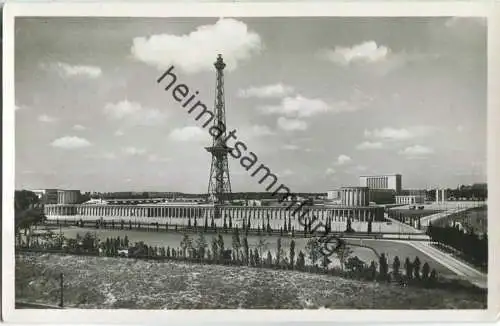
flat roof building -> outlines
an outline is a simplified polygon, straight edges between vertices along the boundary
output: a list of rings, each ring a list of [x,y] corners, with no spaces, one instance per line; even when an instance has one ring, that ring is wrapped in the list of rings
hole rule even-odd
[[[401,174],[388,174],[390,175],[366,176],[360,176],[360,187],[367,187],[370,189],[393,189],[398,195],[402,189],[402,178]]]

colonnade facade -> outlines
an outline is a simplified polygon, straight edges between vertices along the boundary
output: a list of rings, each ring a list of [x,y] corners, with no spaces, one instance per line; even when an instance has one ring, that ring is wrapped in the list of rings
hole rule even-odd
[[[155,205],[147,206],[125,205],[45,205],[45,214],[48,218],[68,216],[77,217],[79,216],[100,218],[112,217],[121,218],[125,220],[132,220],[135,218],[145,218],[149,217],[162,218],[209,218],[213,217],[215,208],[212,206],[163,206]],[[315,216],[320,219],[330,218],[334,221],[345,221],[349,216],[352,220],[359,221],[384,221],[383,208],[374,206],[372,207],[325,207],[319,206],[317,207],[303,207],[301,215],[308,217]],[[220,208],[221,216],[230,217],[234,219],[243,218],[261,219],[269,217],[271,219],[298,218],[299,212],[292,216],[294,210],[283,206],[268,207],[224,206]]]
[[[342,205],[349,206],[368,206],[369,202],[369,192],[368,187],[342,187],[341,190],[341,201]]]
[[[444,189],[436,189],[435,191],[436,203],[444,203],[446,201],[447,197],[446,190]]]
[[[422,204],[426,201],[425,200],[423,196],[409,195],[407,196],[396,196],[396,204]]]

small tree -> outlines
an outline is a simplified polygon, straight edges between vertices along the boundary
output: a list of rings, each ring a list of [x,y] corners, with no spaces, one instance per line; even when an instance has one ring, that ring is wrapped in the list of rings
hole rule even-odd
[[[253,252],[254,261],[254,265],[256,266],[260,265],[261,262],[259,253],[257,248],[254,248],[254,254]]]
[[[387,259],[384,253],[383,252],[379,258],[379,271],[381,279],[387,279],[388,275],[388,266]]]
[[[203,261],[205,256],[205,252],[208,245],[204,236],[203,233],[200,232],[196,242],[196,246],[198,257],[200,261]]]
[[[207,231],[208,229],[208,218],[206,215],[205,217],[204,230]]]
[[[313,238],[309,239],[306,245],[306,250],[309,258],[313,266],[317,266],[316,265],[317,262],[320,257],[320,244],[317,238]]]
[[[243,239],[243,248],[245,257],[245,264],[247,264],[247,266],[250,262],[249,249],[248,240],[246,236]]]
[[[232,248],[234,249],[236,256],[236,260],[239,261],[239,250],[241,247],[241,243],[239,235],[239,231],[237,227],[236,229],[235,227],[232,240]]]
[[[213,257],[214,261],[218,262],[218,257],[219,259],[218,252],[219,254],[218,243],[216,236],[212,237],[211,245]]]
[[[393,268],[393,274],[397,277],[399,276],[400,272],[400,266],[401,264],[399,259],[397,255],[394,259],[392,266]]]
[[[422,277],[424,280],[428,280],[430,271],[430,267],[428,263],[426,261],[423,265],[422,270]]]
[[[272,255],[270,251],[268,250],[266,262],[266,265],[269,267],[273,266],[272,265]]]
[[[290,245],[290,255],[289,253],[290,267],[292,269],[294,269],[295,250],[295,241],[293,240],[291,240]]]
[[[183,254],[184,257],[188,257],[187,255],[188,251],[192,248],[192,241],[189,236],[188,234],[184,234],[183,238],[180,245],[181,245],[182,250]]]
[[[367,233],[370,233],[368,234],[372,233],[372,221],[370,218],[368,221],[368,226]]]
[[[233,216],[229,215],[229,229],[232,229],[233,225],[232,224],[232,217]]]
[[[413,273],[413,266],[411,262],[407,256],[404,266],[405,270],[405,274],[407,278],[408,279],[412,279]]]
[[[224,253],[225,249],[223,237],[220,233],[217,240],[219,249],[219,258],[222,259],[224,258]]]
[[[432,285],[433,284],[437,281],[437,273],[435,269],[432,269],[432,270],[429,277],[429,281]]]
[[[369,268],[370,278],[371,280],[375,280],[377,275],[376,276],[377,267],[375,261],[372,260],[370,265]]]
[[[256,247],[255,250],[256,252],[258,249],[258,257],[261,257],[262,259],[264,251],[267,249],[268,245],[267,241],[263,238],[259,238],[259,242],[258,242]]]
[[[296,268],[300,270],[304,270],[305,268],[305,257],[304,253],[300,250],[298,255],[296,264]]]
[[[275,264],[278,266],[280,266],[284,254],[282,246],[282,239],[280,236],[277,240],[277,245],[276,260]]]
[[[341,267],[342,272],[344,269],[345,263],[346,261],[350,256],[353,252],[353,250],[343,241],[335,252],[339,260]]]
[[[420,269],[421,263],[418,257],[417,255],[413,263],[414,272],[414,276],[416,279],[420,279]]]
[[[193,225],[196,230],[197,227],[197,221],[196,217],[193,218],[194,222]]]
[[[346,231],[344,232],[350,233],[354,232],[353,227],[352,229],[351,221],[350,217],[347,217]]]
[[[191,228],[191,219],[192,218],[188,217],[188,228]]]

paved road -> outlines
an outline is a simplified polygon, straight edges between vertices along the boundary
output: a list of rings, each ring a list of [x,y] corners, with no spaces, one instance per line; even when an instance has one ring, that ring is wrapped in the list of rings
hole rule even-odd
[[[481,288],[487,288],[487,275],[459,260],[451,255],[440,250],[432,246],[430,242],[414,241],[404,241],[408,244],[421,251],[433,259],[437,261],[455,273],[459,276],[466,279],[477,286]]]
[[[421,225],[424,226],[428,226],[430,222],[432,222],[431,223],[435,221],[446,217],[453,214],[463,212],[471,208],[462,208],[460,209],[453,209],[442,212],[435,214],[426,216],[421,219]]]
[[[384,213],[385,220],[386,219],[390,221],[394,224],[397,225],[401,233],[413,233],[422,234],[425,232],[422,230],[420,230],[414,227],[401,222],[395,219],[389,217],[387,213]]]

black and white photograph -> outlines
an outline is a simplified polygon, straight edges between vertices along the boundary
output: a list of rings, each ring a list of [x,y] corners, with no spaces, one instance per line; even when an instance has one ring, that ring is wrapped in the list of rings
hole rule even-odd
[[[3,106],[12,116],[12,184],[7,190],[11,216],[3,215],[3,236],[11,232],[14,310],[209,310],[216,309],[332,311],[337,310],[488,310],[489,227],[488,118],[488,17],[479,15],[365,16],[318,15],[258,16],[218,14],[140,16],[74,15],[12,14],[10,34],[3,34],[4,56],[11,56],[11,79],[4,74],[4,92],[10,84],[10,105]]]

